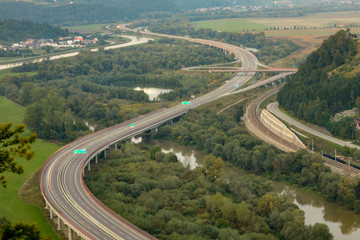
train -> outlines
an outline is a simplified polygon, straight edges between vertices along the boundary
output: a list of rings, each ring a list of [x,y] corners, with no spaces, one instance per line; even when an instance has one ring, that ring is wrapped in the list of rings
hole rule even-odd
[[[323,156],[327,158],[338,162],[343,164],[348,165],[348,163],[347,162],[342,159],[344,158],[338,158],[338,156],[335,160],[335,157],[327,154],[323,153]],[[350,166],[359,170],[360,170],[360,167],[359,166],[352,163],[350,163]]]

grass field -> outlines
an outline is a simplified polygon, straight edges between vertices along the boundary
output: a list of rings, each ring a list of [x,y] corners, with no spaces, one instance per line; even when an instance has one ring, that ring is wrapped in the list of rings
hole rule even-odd
[[[203,28],[211,28],[215,30],[222,31],[229,31],[234,32],[246,30],[252,31],[254,29],[257,31],[263,31],[267,28],[277,28],[288,35],[299,34],[312,34],[312,28],[316,27],[315,32],[320,28],[321,29],[327,26],[334,26],[334,24],[340,25],[353,24],[353,23],[360,24],[360,11],[351,11],[349,12],[335,12],[311,14],[306,16],[299,17],[283,18],[253,18],[225,19],[193,22],[194,26],[197,28],[205,27]],[[298,29],[298,27],[306,27],[306,29],[299,29],[297,33],[290,33],[283,29],[286,28],[293,29],[295,25]],[[326,29],[330,32],[333,31],[330,29]]]
[[[105,27],[106,26],[111,24],[87,24],[89,25],[85,25],[67,26],[62,28],[66,28],[71,32],[88,33],[102,32],[106,30]]]
[[[249,31],[262,31],[266,28],[269,27],[255,22],[248,21],[243,19],[225,19],[223,20],[199,21],[193,23],[196,29],[205,28],[210,28],[214,30],[220,31],[235,32],[240,32],[248,30]]]
[[[36,170],[40,168],[46,159],[60,147],[56,145],[39,139],[31,146],[35,152],[35,155],[33,159],[29,161],[20,161],[18,162],[24,166],[25,173],[21,175],[5,173],[8,181],[8,185],[7,189],[0,189],[0,216],[2,215],[13,221],[36,222],[39,228],[44,236],[51,236],[51,239],[58,239],[57,235],[52,230],[43,213],[38,207],[24,203],[20,198],[18,192],[20,188],[25,182]],[[0,123],[12,122],[15,124],[21,123],[24,117],[25,108],[10,101],[3,97],[0,97]]]

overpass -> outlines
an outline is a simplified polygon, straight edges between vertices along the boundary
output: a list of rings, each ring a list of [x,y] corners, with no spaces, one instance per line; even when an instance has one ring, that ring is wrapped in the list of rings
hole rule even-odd
[[[42,167],[40,175],[40,183],[41,191],[46,203],[46,207],[50,213],[50,218],[57,218],[59,231],[66,225],[68,232],[68,238],[73,239],[74,233],[82,239],[155,239],[155,238],[124,219],[101,203],[89,190],[84,182],[85,169],[91,170],[91,164],[97,164],[99,156],[106,158],[109,150],[118,148],[125,140],[149,130],[156,131],[157,127],[185,114],[191,109],[215,100],[233,92],[250,80],[253,74],[245,75],[236,74],[232,79],[217,89],[191,101],[190,105],[179,105],[166,109],[161,109],[86,136],[66,145],[53,154]],[[186,40],[219,48],[226,52],[231,52],[242,65],[242,69],[254,70],[260,64],[254,55],[248,51],[237,46],[209,40],[192,39],[161,34],[152,34],[173,38],[181,38]],[[75,149],[87,149],[85,154],[74,154]]]
[[[248,72],[252,73],[257,72],[286,72],[293,73],[297,72],[298,69],[294,68],[273,68],[253,69],[244,69],[232,67],[210,67],[212,66],[206,67],[201,66],[197,67],[193,67],[187,68],[184,70],[196,71],[200,71],[219,72]]]

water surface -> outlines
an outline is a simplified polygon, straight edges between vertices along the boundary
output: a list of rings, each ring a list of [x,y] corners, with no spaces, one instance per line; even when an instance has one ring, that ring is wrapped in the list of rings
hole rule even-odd
[[[280,183],[275,183],[275,188],[276,192],[289,195],[291,200],[305,213],[305,221],[306,225],[313,225],[316,223],[324,223],[329,226],[330,231],[334,236],[334,240],[360,240],[360,215],[355,214],[353,211],[350,211],[334,203],[327,202],[324,198],[315,194],[296,188],[287,186],[287,185]]]

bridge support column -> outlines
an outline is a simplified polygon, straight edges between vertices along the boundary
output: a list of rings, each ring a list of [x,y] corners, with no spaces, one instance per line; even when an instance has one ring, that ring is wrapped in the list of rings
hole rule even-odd
[[[98,164],[98,155],[96,155],[95,159],[95,163]]]
[[[53,219],[53,211],[51,207],[50,208],[50,219]]]
[[[117,143],[115,143],[115,151],[117,148]]]
[[[58,217],[58,223],[57,230],[61,231],[62,227],[61,226],[61,220],[59,216]]]
[[[90,162],[89,160],[88,165],[88,171],[90,171],[91,170],[90,165],[91,160]]]
[[[173,123],[173,119],[170,120],[171,126]]]
[[[68,231],[68,236],[69,240],[73,240],[73,231],[69,226]]]
[[[85,176],[85,171],[83,167],[82,174],[84,178]]]
[[[45,209],[49,209],[49,206],[47,202],[46,203]]]
[[[106,148],[104,151],[104,158],[106,158]]]

